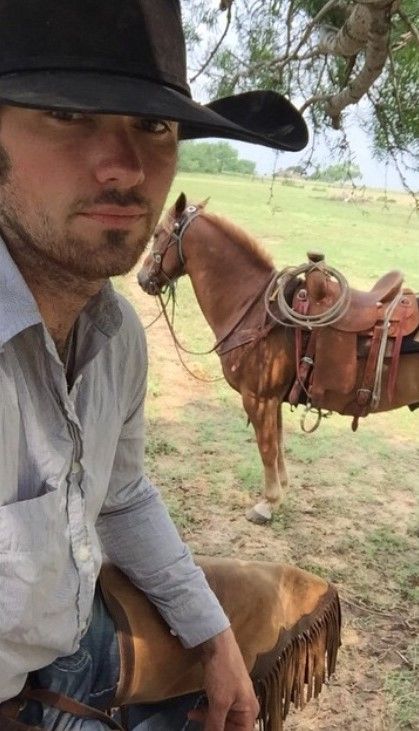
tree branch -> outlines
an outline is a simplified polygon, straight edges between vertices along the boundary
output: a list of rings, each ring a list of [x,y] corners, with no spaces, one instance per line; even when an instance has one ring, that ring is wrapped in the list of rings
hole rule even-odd
[[[402,10],[398,9],[398,13],[400,17],[406,25],[412,35],[412,37],[416,39],[417,44],[419,45],[419,30],[415,25],[405,14]]]
[[[231,22],[231,5],[233,0],[231,0],[226,8],[220,8],[223,9],[227,9],[227,19],[225,28],[221,36],[215,46],[206,60],[199,69],[196,73],[190,80],[191,84],[201,75],[211,62],[214,57],[219,49],[225,38],[228,32]]]
[[[226,10],[230,11],[232,6],[233,0],[220,0],[220,10],[222,11],[226,11]]]
[[[320,41],[317,47],[320,53],[337,55],[345,57],[351,57],[355,55],[364,48],[367,42],[370,29],[371,19],[371,12],[368,5],[361,5],[357,4],[352,12],[345,22],[342,28],[338,32],[327,30],[322,32]]]
[[[390,4],[382,5],[377,3],[375,7],[370,6],[368,10],[370,17],[368,37],[365,50],[365,63],[358,75],[339,93],[331,97],[326,109],[327,114],[331,117],[333,127],[337,129],[340,127],[340,119],[342,110],[349,105],[358,103],[361,98],[371,87],[374,82],[380,75],[388,58],[390,31]],[[343,33],[344,28],[337,34]]]

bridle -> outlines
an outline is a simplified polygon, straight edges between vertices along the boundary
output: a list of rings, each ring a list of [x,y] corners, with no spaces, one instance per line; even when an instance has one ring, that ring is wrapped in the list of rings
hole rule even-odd
[[[173,281],[165,271],[163,266],[165,257],[169,249],[173,246],[177,246],[177,256],[180,265],[184,268],[185,264],[185,259],[183,249],[183,236],[190,225],[198,216],[200,212],[199,207],[192,205],[188,205],[184,210],[180,218],[174,222],[172,230],[162,229],[167,233],[168,237],[165,248],[161,251],[151,252],[153,263],[149,275],[150,282],[161,276],[166,280],[166,286],[173,286]]]

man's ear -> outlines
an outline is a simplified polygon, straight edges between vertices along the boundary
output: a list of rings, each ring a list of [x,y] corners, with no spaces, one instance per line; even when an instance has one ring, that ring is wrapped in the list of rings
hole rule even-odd
[[[176,201],[174,208],[175,217],[176,219],[180,218],[184,211],[186,206],[187,198],[186,200],[186,195],[182,192]]]

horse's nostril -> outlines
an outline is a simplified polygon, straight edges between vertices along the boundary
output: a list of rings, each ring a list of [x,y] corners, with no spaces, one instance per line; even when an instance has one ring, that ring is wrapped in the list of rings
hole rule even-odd
[[[154,279],[150,279],[144,278],[141,281],[139,277],[139,283],[143,290],[147,293],[153,295],[155,295],[159,292],[159,288],[157,283]]]

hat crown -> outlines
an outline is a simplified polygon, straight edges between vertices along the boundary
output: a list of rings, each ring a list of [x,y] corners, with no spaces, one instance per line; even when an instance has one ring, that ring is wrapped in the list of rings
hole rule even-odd
[[[0,0],[0,74],[43,69],[48,70],[56,69],[93,70],[101,72],[133,75],[167,84],[189,94],[186,78],[186,59],[179,0]]]

